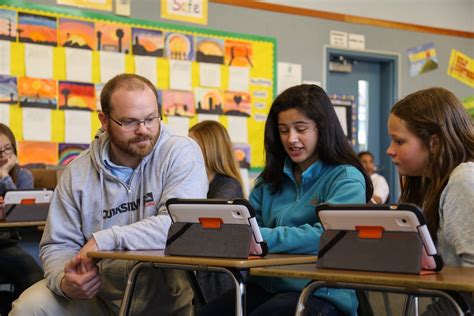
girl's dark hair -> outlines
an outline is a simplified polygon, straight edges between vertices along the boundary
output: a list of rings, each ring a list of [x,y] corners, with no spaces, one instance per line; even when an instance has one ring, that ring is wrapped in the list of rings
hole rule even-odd
[[[9,140],[13,148],[15,156],[17,156],[17,149],[15,137],[13,133],[10,128],[6,125],[2,123],[0,123],[0,134],[4,134]],[[16,165],[10,170],[9,174],[12,179],[15,184],[16,182],[16,176],[19,168],[18,164],[14,164]]]
[[[328,164],[338,165],[339,164],[346,164],[354,166],[363,174],[366,184],[366,200],[368,201],[372,198],[373,188],[372,183],[370,178],[362,166],[356,154],[350,145],[348,140],[344,134],[332,104],[329,98],[323,89],[316,85],[303,84],[289,88],[280,94],[274,101],[268,115],[265,126],[264,146],[266,156],[265,167],[261,174],[263,181],[270,184],[274,192],[280,191],[284,176],[283,169],[287,156],[280,138],[278,126],[278,117],[279,113],[290,109],[295,109],[299,111],[315,122],[318,130],[318,139],[316,149],[319,159]]]
[[[399,118],[405,123],[408,130],[421,140],[425,147],[429,149],[432,137],[437,136],[438,144],[430,153],[425,175],[421,176],[400,176],[401,188],[400,201],[414,203],[423,208],[423,212],[426,218],[428,227],[432,237],[436,239],[436,234],[439,228],[439,203],[441,194],[448,182],[451,172],[461,163],[474,160],[474,130],[468,114],[461,102],[454,94],[443,88],[436,87],[418,91],[407,96],[395,104],[391,110],[391,114]]]

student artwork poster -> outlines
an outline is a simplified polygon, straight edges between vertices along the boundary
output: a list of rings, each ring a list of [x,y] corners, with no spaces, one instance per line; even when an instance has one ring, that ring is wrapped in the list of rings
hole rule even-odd
[[[194,93],[185,91],[179,91],[167,90],[162,92],[163,107],[163,111],[164,115],[173,116],[177,116],[192,117],[195,115],[194,98]]]
[[[128,54],[130,50],[131,38],[131,28],[128,26],[123,24],[98,21],[95,24],[97,39],[97,48],[102,51],[122,53]]]
[[[195,90],[196,112],[204,114],[215,114],[219,115],[223,114],[223,98],[221,90],[216,89],[196,88]]]
[[[57,105],[56,97],[57,93],[56,80],[43,79],[24,77],[19,77],[18,80],[18,92],[20,100],[20,105],[24,107],[30,107],[50,109],[56,109]]]
[[[51,46],[57,46],[56,17],[48,17],[40,15],[31,14],[25,13],[20,12],[18,16],[19,23],[17,32],[18,32],[19,41],[23,43],[29,43],[46,45]]]
[[[79,110],[94,111],[96,110],[95,89],[94,84],[73,82],[63,81],[59,81],[59,94],[58,98],[60,110]]]
[[[16,13],[15,11],[0,9],[0,40],[16,41],[17,31],[17,20]]]
[[[18,103],[17,81],[16,77],[14,77],[6,75],[0,75],[0,103],[13,105]]]
[[[94,50],[96,47],[96,42],[97,38],[95,32],[95,26],[93,22],[84,21],[72,19],[64,18],[59,18],[59,30],[58,34],[59,44],[64,47],[77,48],[90,50]]]

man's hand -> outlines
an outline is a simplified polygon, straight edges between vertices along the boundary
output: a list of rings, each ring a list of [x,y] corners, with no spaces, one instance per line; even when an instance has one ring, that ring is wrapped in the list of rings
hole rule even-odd
[[[80,270],[78,270],[82,273],[84,273],[92,269],[96,266],[96,262],[94,259],[87,257],[87,252],[92,251],[98,251],[98,246],[93,236],[86,244],[82,247],[77,256],[81,259]]]
[[[89,299],[96,295],[99,290],[102,283],[95,260],[87,257],[87,252],[92,251],[98,251],[98,246],[93,236],[81,249],[77,255],[65,266],[65,275],[61,282],[61,289],[70,299]]]
[[[96,265],[83,273],[85,266],[81,257],[77,255],[70,261],[66,265],[64,270],[65,274],[60,285],[61,289],[65,295],[72,299],[90,299],[97,294],[102,284],[102,280]]]

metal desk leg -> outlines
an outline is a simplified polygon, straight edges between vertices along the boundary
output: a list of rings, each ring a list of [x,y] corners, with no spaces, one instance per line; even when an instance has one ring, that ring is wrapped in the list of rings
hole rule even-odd
[[[413,315],[418,316],[419,314],[419,298],[416,296],[411,295],[407,295],[405,301],[402,314],[405,315]],[[414,313],[411,312],[414,311]]]
[[[217,267],[212,267],[210,266],[206,268],[209,271],[218,272],[222,272],[230,275],[234,283],[236,291],[235,298],[236,302],[235,309],[235,316],[244,316],[246,313],[246,287],[241,274],[237,269]]]
[[[124,296],[122,299],[121,305],[120,307],[119,316],[124,316],[129,314],[130,302],[133,295],[134,288],[137,277],[140,270],[146,266],[150,266],[151,264],[147,262],[138,262],[133,268],[131,271],[127,280],[126,288],[125,289]]]
[[[236,298],[235,316],[244,316],[246,313],[246,287],[243,278],[238,269],[230,268],[219,267],[209,266],[199,266],[180,264],[154,263],[153,262],[153,266],[159,268],[165,268],[187,270],[202,270],[216,272],[222,272],[230,275],[234,283],[236,290]],[[120,316],[126,315],[124,314],[120,314]],[[125,303],[125,296],[123,301]],[[121,304],[124,305],[124,303]]]
[[[326,287],[329,288],[352,289],[358,290],[357,289],[373,291],[409,294],[418,296],[441,297],[449,301],[456,311],[458,315],[463,316],[464,314],[462,310],[453,298],[443,291],[437,290],[415,289],[409,289],[397,287],[378,285],[371,285],[356,283],[334,282],[318,281],[314,281],[304,288],[301,293],[298,301],[295,315],[300,316],[304,315],[305,305],[309,296],[315,291],[320,288]]]

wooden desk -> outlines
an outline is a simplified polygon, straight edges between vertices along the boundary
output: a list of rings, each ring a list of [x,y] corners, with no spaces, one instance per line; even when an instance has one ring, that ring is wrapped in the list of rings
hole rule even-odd
[[[403,274],[370,272],[346,270],[324,269],[318,269],[315,264],[292,265],[267,267],[250,268],[250,274],[256,276],[301,278],[315,280],[306,286],[302,292],[297,307],[296,315],[303,315],[304,306],[308,297],[317,289],[323,287],[374,290],[374,291],[391,292],[429,296],[438,296],[443,297],[451,301],[457,310],[462,313],[459,307],[453,299],[443,291],[459,291],[474,292],[474,268],[460,267],[445,267],[440,273],[421,276],[422,275]]]
[[[10,222],[0,221],[0,229],[20,228],[31,227],[37,226],[40,231],[40,228],[45,226],[46,222],[47,221],[20,221]]]
[[[198,257],[174,256],[165,256],[163,250],[150,250],[148,251],[107,251],[89,252],[88,256],[92,258],[99,259],[133,260],[138,262],[130,273],[122,302],[120,310],[120,315],[127,315],[129,311],[129,304],[133,293],[133,289],[139,270],[151,263],[156,267],[187,270],[203,270],[228,273],[234,281],[236,289],[236,315],[245,315],[245,284],[240,272],[256,267],[263,267],[267,266],[310,263],[316,262],[318,256],[304,255],[295,255],[273,254],[268,255],[262,258],[248,259],[234,259],[220,258]]]

